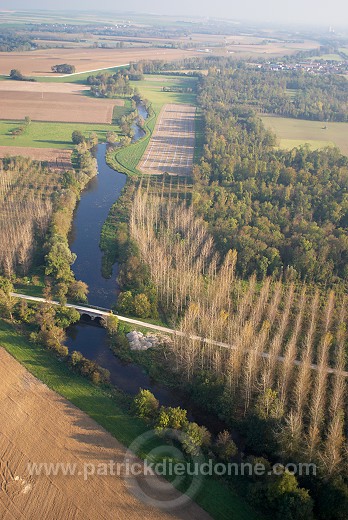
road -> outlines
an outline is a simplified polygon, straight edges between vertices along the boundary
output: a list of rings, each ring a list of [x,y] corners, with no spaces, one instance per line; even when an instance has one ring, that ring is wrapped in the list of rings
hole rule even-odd
[[[119,320],[119,321],[146,328],[166,334],[184,336],[185,334],[181,331],[153,324],[139,320],[122,316],[118,314],[114,314]],[[109,316],[111,312],[110,310],[74,304],[66,304],[67,307],[75,309],[82,314],[86,314],[101,318]],[[28,296],[28,295],[16,293],[11,293],[11,296],[33,302],[44,303],[48,303],[54,305],[59,305],[59,301],[51,300],[48,301],[41,297]],[[190,338],[198,341],[203,341],[207,344],[229,349],[236,349],[237,347],[231,344],[224,343],[194,335],[190,335]],[[327,370],[328,373],[336,373],[338,370],[328,367]],[[269,353],[263,352],[259,355],[264,358],[269,358]],[[314,370],[318,369],[317,364],[311,364],[310,368]],[[285,358],[282,356],[277,356],[278,361],[283,362]],[[340,372],[344,377],[348,377],[348,371]],[[296,365],[300,365],[301,361],[295,359],[294,364]]]

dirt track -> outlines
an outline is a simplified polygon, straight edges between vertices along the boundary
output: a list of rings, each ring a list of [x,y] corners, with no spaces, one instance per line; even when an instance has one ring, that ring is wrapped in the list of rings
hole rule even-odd
[[[17,146],[0,146],[0,159],[8,156],[12,157],[20,155],[24,157],[28,157],[33,160],[47,162],[50,168],[60,170],[72,169],[71,158],[72,150],[65,150],[45,148],[15,147]]]
[[[5,520],[103,520],[127,519],[134,520],[181,518],[185,519],[206,520],[210,517],[194,504],[188,505],[184,511],[173,514],[168,514],[146,505],[139,501],[128,491],[122,476],[91,476],[85,482],[80,475],[30,476],[27,467],[28,462],[76,463],[79,468],[85,463],[101,464],[110,461],[123,462],[125,448],[90,418],[70,403],[49,389],[30,374],[4,350],[0,349],[0,519]]]
[[[195,113],[196,109],[194,106],[182,104],[168,104],[163,107],[159,116],[152,136],[138,168],[145,174],[159,174],[166,173],[186,176],[191,175],[192,171],[195,139]]]

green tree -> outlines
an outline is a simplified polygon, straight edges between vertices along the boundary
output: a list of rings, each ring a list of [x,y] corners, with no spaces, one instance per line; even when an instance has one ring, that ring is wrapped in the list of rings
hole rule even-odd
[[[142,293],[137,295],[134,298],[134,311],[136,315],[142,318],[146,318],[150,316],[151,312],[151,305],[148,298],[145,294]]]
[[[188,422],[187,417],[187,411],[179,407],[165,407],[161,406],[156,422],[155,429],[160,433],[167,429],[181,430],[186,426]]]
[[[85,142],[85,138],[81,131],[76,130],[72,132],[72,140],[73,144],[77,145],[82,143]]]
[[[76,259],[76,255],[70,251],[67,240],[59,235],[54,235],[51,241],[49,253],[45,256],[46,264],[46,269],[45,271],[46,275],[52,275],[55,280],[69,283],[73,280],[73,276],[70,267]]]
[[[277,518],[284,520],[311,520],[313,517],[313,502],[309,495],[308,491],[299,487],[296,476],[286,470],[280,478],[276,478],[274,482],[270,484],[268,491],[268,496],[271,509],[273,509]]]
[[[133,298],[131,291],[120,292],[117,303],[117,308],[120,313],[131,314],[133,314],[134,311]]]
[[[185,452],[191,455],[196,455],[199,453],[201,446],[209,446],[211,438],[210,432],[203,426],[199,426],[196,422],[190,422],[184,426],[184,431],[185,435],[183,438],[182,444]]]
[[[148,390],[144,389],[140,389],[138,393],[134,398],[133,403],[133,407],[136,415],[142,418],[149,419],[154,419],[158,411],[159,406],[159,402],[152,393]]]
[[[119,140],[117,135],[116,133],[112,131],[108,131],[106,137],[106,139],[107,143],[113,145]]]
[[[68,307],[61,306],[56,307],[55,322],[57,326],[65,330],[71,325],[78,322],[80,319],[80,314],[76,309]]]
[[[117,316],[112,314],[109,314],[106,319],[105,322],[105,326],[107,330],[110,335],[114,335],[117,333],[119,322],[119,320]]]
[[[16,298],[10,295],[14,290],[12,282],[8,279],[4,277],[0,277],[0,311],[3,316],[8,318],[13,319],[13,312],[16,302]]]

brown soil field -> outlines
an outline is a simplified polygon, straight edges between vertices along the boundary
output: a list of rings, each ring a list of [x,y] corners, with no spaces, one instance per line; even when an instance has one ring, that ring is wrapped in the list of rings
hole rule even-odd
[[[77,473],[64,476],[60,470],[54,475],[30,475],[28,463],[65,463],[76,464],[76,468],[83,468],[85,464],[107,464],[110,460],[120,463],[124,462],[125,448],[89,417],[35,378],[8,354],[4,349],[0,348],[0,504],[0,519],[8,520],[112,520],[116,518],[122,520],[167,520],[175,518],[187,520],[206,520],[211,517],[192,502],[182,512],[166,513],[139,501],[131,494],[122,475],[94,475],[85,480]]]
[[[24,75],[41,76],[48,76],[56,77],[61,75],[52,73],[51,66],[63,63],[68,63],[76,67],[76,72],[84,72],[122,65],[141,60],[153,60],[157,59],[169,61],[197,55],[197,52],[177,49],[162,49],[150,48],[128,49],[56,49],[40,50],[24,52],[0,52],[0,74],[8,75],[11,69],[19,69]]]
[[[0,146],[0,159],[8,156],[13,157],[19,155],[30,158],[33,160],[47,162],[49,167],[54,170],[63,170],[72,169],[71,158],[72,150],[65,150],[45,148],[38,148],[7,146]]]
[[[8,80],[4,81],[0,81],[0,91],[23,92],[50,93],[78,94],[82,94],[84,91],[89,91],[90,87],[86,85],[81,85],[73,83],[53,83],[37,82],[15,81]]]
[[[82,95],[77,92],[73,93],[62,93],[38,91],[8,91],[0,90],[1,118],[11,120],[21,120],[28,116],[35,121],[67,122],[76,123],[99,123],[108,124],[112,122],[113,110],[115,105],[122,106],[125,101],[117,99],[98,99]]]
[[[159,116],[152,136],[146,150],[140,163],[139,168],[143,173],[150,174],[161,174],[166,172],[170,174],[183,175],[191,175],[192,171],[195,139],[195,117],[196,107],[182,104],[168,104],[163,107]]]

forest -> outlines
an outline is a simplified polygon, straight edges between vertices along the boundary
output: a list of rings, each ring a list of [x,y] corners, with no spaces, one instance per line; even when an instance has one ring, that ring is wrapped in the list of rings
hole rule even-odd
[[[149,292],[149,278],[161,311],[181,331],[165,351],[161,363],[176,374],[182,385],[200,405],[223,418],[230,429],[238,429],[245,437],[245,450],[261,460],[316,464],[317,476],[299,478],[302,494],[284,497],[283,512],[272,510],[271,486],[267,478],[251,483],[250,492],[252,503],[279,519],[286,510],[287,518],[312,519],[313,507],[308,492],[314,501],[314,511],[319,519],[343,519],[348,503],[346,452],[346,418],[345,414],[346,386],[346,295],[293,281],[290,268],[282,277],[267,277],[260,283],[254,275],[243,279],[236,274],[237,252],[230,249],[224,256],[219,254],[204,221],[186,201],[180,201],[175,195],[167,197],[151,193],[149,185],[140,187],[133,193],[129,226],[131,242],[133,246],[131,287]],[[336,497],[337,505],[328,509],[327,498],[331,493]],[[121,304],[131,303],[129,291],[122,293]],[[143,267],[134,269],[138,259]],[[143,293],[141,311],[146,307]],[[133,295],[133,312],[137,299]]]
[[[17,51],[19,52],[24,51],[28,51],[37,48],[37,44],[31,40],[30,36],[26,37],[17,35],[14,33],[6,31],[2,31],[4,32],[0,32],[0,52],[8,52]]]
[[[244,277],[255,273],[261,279],[268,275],[281,274],[289,265],[295,278],[323,284],[345,284],[347,280],[348,238],[348,158],[340,154],[339,149],[329,148],[319,151],[311,151],[305,146],[289,151],[283,151],[276,148],[276,136],[265,128],[255,109],[248,105],[243,104],[244,94],[237,93],[244,72],[228,69],[215,69],[206,77],[200,77],[198,102],[203,110],[205,125],[205,138],[204,153],[200,163],[194,167],[194,184],[193,203],[198,213],[203,216],[215,238],[218,249],[225,254],[231,248],[238,251],[237,272]],[[248,72],[252,86],[252,77],[258,86],[259,72]],[[248,82],[245,78],[243,84],[248,92]]]
[[[223,103],[233,103],[234,106],[249,107],[258,112],[274,114],[298,118],[323,121],[336,121],[341,122],[348,121],[348,84],[345,78],[338,75],[316,75],[306,74],[301,71],[274,71],[256,70],[243,66],[238,68],[220,67],[215,72],[222,71],[217,74],[220,80],[214,83],[216,90],[216,99]],[[215,75],[213,68],[210,78]]]

